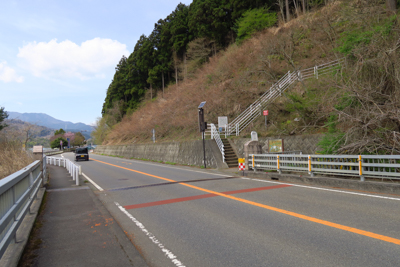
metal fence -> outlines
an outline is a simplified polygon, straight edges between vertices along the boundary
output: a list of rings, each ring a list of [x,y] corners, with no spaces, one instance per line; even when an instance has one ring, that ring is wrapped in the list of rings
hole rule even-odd
[[[362,182],[366,177],[388,179],[400,179],[400,155],[310,155],[284,154],[280,155],[274,154],[251,154],[248,159],[249,165],[249,169],[256,170],[275,170],[280,173],[284,171],[295,172],[307,172],[312,176],[317,173],[320,174],[325,174],[349,176],[359,176]]]
[[[18,229],[35,198],[39,189],[42,185],[43,178],[41,167],[41,162],[37,160],[23,169],[8,176],[0,180],[0,258],[1,258],[12,240],[16,240],[16,233]]]
[[[258,99],[253,103],[235,119],[227,125],[226,130],[226,135],[234,135],[238,136],[241,131],[257,118],[261,115],[263,107],[264,108],[271,103],[277,98],[282,95],[282,93],[292,85],[298,81],[302,81],[306,79],[314,78],[318,79],[320,76],[325,74],[339,72],[342,64],[345,62],[343,58],[334,61],[310,68],[302,70],[297,70],[293,72],[289,72],[284,75],[278,82],[273,85]]]
[[[76,185],[79,185],[79,176],[82,172],[81,170],[81,166],[75,164],[71,161],[69,159],[57,157],[46,157],[46,163],[52,165],[61,166],[67,169],[67,170],[72,177],[73,179],[76,183]]]
[[[12,240],[17,240],[16,233],[18,229],[35,198],[40,187],[46,182],[47,176],[47,164],[58,165],[66,168],[76,182],[76,185],[79,185],[79,174],[81,174],[81,166],[76,165],[71,161],[67,159],[55,157],[44,156],[43,161],[37,160],[23,169],[8,176],[0,180],[0,258],[1,258]]]

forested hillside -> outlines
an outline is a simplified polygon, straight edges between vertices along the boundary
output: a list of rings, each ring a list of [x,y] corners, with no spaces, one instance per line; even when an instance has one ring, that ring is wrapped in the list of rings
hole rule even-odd
[[[195,0],[190,6],[180,4],[168,17],[157,22],[153,32],[147,37],[143,34],[129,58],[122,58],[116,68],[116,73],[108,89],[102,112],[103,116],[98,122],[94,137],[103,144],[142,142],[150,141],[152,127],[156,129],[157,137],[172,140],[199,138],[197,123],[197,106],[202,101],[207,101],[205,109],[207,121],[217,123],[217,116],[228,116],[231,121],[289,70],[310,67],[343,57],[347,60],[340,73],[321,77],[317,80],[298,83],[270,107],[269,127],[265,129],[262,118],[251,125],[247,131],[256,130],[262,135],[277,135],[315,133],[327,133],[321,144],[325,153],[400,153],[399,50],[399,19],[396,12],[396,1],[389,0],[321,1],[232,1]]]
[[[171,84],[176,84],[188,77],[188,72],[192,72],[200,65],[208,60],[208,58],[235,41],[236,33],[233,28],[237,26],[236,22],[246,10],[274,6],[274,0],[255,1],[249,0],[226,0],[222,1],[210,0],[196,0],[189,6],[180,3],[173,12],[164,19],[160,19],[154,24],[154,29],[148,36],[142,35],[136,44],[134,50],[128,58],[122,57],[117,66],[115,76],[108,89],[102,112],[104,114],[110,113],[113,106],[121,110],[123,115],[135,109],[142,100],[147,91],[152,99],[160,89],[163,93],[166,85]],[[271,13],[266,9],[257,9],[263,15],[271,14],[271,25],[276,23],[276,12]],[[187,65],[189,60],[191,64]]]

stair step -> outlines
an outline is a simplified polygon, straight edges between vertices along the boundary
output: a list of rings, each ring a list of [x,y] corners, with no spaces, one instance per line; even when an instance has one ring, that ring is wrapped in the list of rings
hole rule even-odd
[[[221,139],[224,145],[225,163],[227,164],[229,168],[236,167],[238,166],[238,158],[235,152],[231,146],[229,140],[225,139]]]

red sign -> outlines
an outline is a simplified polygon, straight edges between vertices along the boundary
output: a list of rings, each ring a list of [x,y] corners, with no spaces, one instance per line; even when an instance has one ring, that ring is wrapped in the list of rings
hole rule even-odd
[[[264,110],[263,113],[264,116],[267,116],[268,114],[268,110]]]

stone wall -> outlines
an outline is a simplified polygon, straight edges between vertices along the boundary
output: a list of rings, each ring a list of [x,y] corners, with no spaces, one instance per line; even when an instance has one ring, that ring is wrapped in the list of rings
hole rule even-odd
[[[122,156],[127,158],[146,159],[158,161],[169,162],[185,165],[203,166],[203,160],[204,156],[203,151],[203,143],[201,139],[196,141],[179,142],[157,143],[124,145],[96,146],[95,152],[99,154]],[[214,140],[205,140],[206,154],[206,166],[212,168],[227,168],[227,166],[222,160],[222,156],[216,143]]]
[[[323,135],[319,134],[312,135],[298,135],[278,137],[267,137],[259,138],[259,142],[261,143],[263,153],[268,153],[268,140],[273,139],[283,139],[284,145],[284,151],[300,151],[304,154],[314,154],[321,148],[318,148],[317,144]],[[229,140],[238,157],[245,157],[243,149],[246,142],[252,140],[249,138],[233,138]]]

